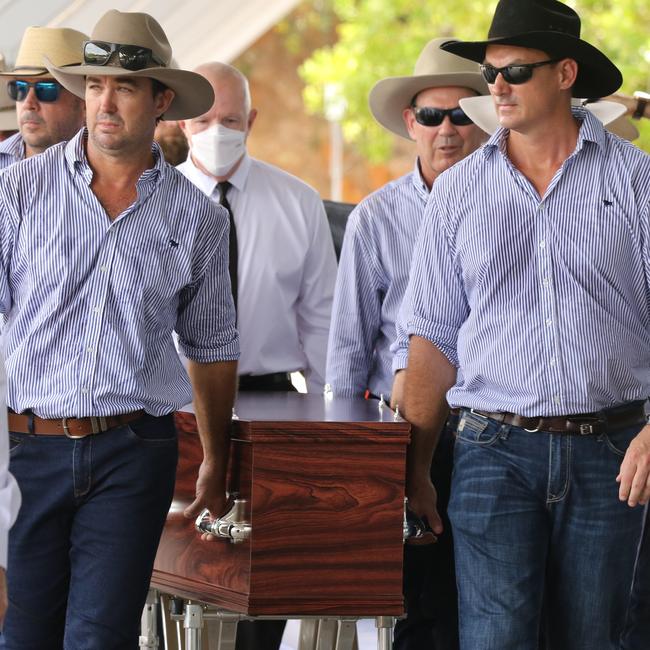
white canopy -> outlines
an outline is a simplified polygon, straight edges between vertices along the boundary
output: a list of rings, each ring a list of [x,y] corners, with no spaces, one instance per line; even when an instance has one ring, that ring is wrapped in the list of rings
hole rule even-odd
[[[173,49],[173,55],[180,68],[190,69],[203,62],[211,60],[230,62],[279,21],[298,4],[298,0],[112,0],[110,6],[103,0],[0,0],[0,50],[9,64],[13,63],[24,29],[29,25],[71,27],[89,34],[97,20],[110,8],[126,11],[147,12],[158,20],[167,34]]]

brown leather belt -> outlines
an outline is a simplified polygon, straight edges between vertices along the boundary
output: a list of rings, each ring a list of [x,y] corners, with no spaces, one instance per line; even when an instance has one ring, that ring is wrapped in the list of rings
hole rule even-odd
[[[468,409],[471,413],[532,432],[542,431],[583,435],[600,434],[609,430],[646,423],[646,418],[644,410],[644,401],[637,401],[594,413],[547,417],[528,417],[506,412],[486,412],[475,409]]]
[[[54,419],[45,419],[31,414],[8,412],[8,419],[9,431],[42,435],[64,435],[70,438],[82,438],[88,435],[100,433],[136,420],[144,416],[146,412],[142,410],[125,414],[103,417],[66,418]]]

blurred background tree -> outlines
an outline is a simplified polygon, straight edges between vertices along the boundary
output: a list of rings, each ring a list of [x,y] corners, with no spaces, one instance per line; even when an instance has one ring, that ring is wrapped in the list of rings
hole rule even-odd
[[[410,75],[421,49],[432,37],[445,36],[467,40],[485,39],[497,0],[460,0],[437,5],[416,0],[319,0],[314,4],[320,18],[336,26],[337,40],[334,44],[317,49],[301,66],[300,73],[305,82],[304,98],[308,111],[326,116],[333,114],[340,120],[346,141],[353,144],[374,163],[384,161],[391,155],[394,138],[378,125],[371,116],[367,103],[368,93],[377,80],[390,76]],[[646,0],[581,0],[568,2],[581,16],[583,37],[608,55],[624,73],[624,83],[620,91],[630,95],[636,90],[650,90],[650,2]],[[650,153],[650,120],[635,122],[642,135],[635,143]]]

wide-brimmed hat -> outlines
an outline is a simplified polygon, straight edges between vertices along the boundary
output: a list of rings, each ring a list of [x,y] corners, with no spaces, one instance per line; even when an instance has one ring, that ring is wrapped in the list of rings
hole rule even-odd
[[[403,110],[409,106],[414,96],[425,89],[440,87],[462,87],[470,89],[480,94],[487,94],[489,90],[477,64],[439,49],[441,44],[449,41],[449,38],[437,38],[430,41],[423,49],[416,62],[413,75],[407,76],[385,78],[376,83],[369,94],[369,104],[371,112],[377,121],[388,130],[402,137],[411,139],[402,116]]]
[[[580,99],[575,99],[571,101],[574,106],[582,106],[600,120],[607,129],[625,139],[632,140],[639,136],[638,130],[624,116],[627,109],[622,103],[606,100],[586,103]],[[488,96],[462,98],[459,102],[461,107],[477,126],[490,135],[494,133],[500,125],[498,115],[492,97]]]
[[[15,102],[9,96],[5,88],[1,87],[0,88],[0,131],[7,131],[18,130],[18,126]],[[6,66],[4,56],[0,53],[0,72],[4,72],[6,70]],[[3,86],[1,81],[0,85]]]
[[[45,61],[47,68],[52,76],[68,90],[81,98],[85,98],[85,77],[89,75],[151,78],[159,81],[175,92],[175,96],[164,118],[172,120],[189,119],[207,112],[214,102],[214,93],[208,80],[196,73],[171,67],[172,50],[166,35],[158,22],[150,14],[110,10],[101,17],[93,30],[90,40],[123,45],[133,45],[151,49],[154,57],[163,64],[134,71],[121,67],[114,52],[106,65],[92,65],[83,63],[73,66],[61,66],[50,60]]]
[[[551,58],[573,58],[578,64],[578,76],[572,89],[574,97],[602,97],[614,93],[622,84],[622,75],[618,68],[598,49],[580,38],[581,22],[577,12],[558,0],[500,0],[496,8],[487,40],[475,42],[449,41],[442,46],[445,50],[479,63],[484,62],[487,45],[496,44],[506,44],[545,51]]]
[[[3,70],[0,75],[16,77],[49,76],[49,72],[44,63],[44,57],[47,56],[54,65],[61,66],[80,64],[82,60],[82,43],[88,39],[87,35],[74,29],[31,26],[26,29],[20,44],[13,70]]]

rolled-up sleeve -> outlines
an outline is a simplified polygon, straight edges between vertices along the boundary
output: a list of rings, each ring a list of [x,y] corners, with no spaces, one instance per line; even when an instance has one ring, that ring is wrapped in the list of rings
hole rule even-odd
[[[436,202],[432,197],[427,206],[423,225],[420,230],[413,255],[408,288],[405,297],[410,303],[403,306],[408,312],[406,330],[408,336],[419,336],[432,342],[447,358],[455,367],[459,366],[457,347],[458,333],[469,314],[469,308],[460,271],[455,263],[453,250]]]
[[[197,251],[193,265],[196,269],[193,283],[184,289],[180,298],[176,328],[180,349],[187,358],[200,363],[210,363],[222,361],[235,361],[239,359],[240,349],[228,267],[229,252],[228,223],[227,213],[220,206],[212,206],[218,213],[216,219],[210,220],[198,234],[197,240],[212,246],[213,251]],[[208,233],[205,229],[215,229]]]

